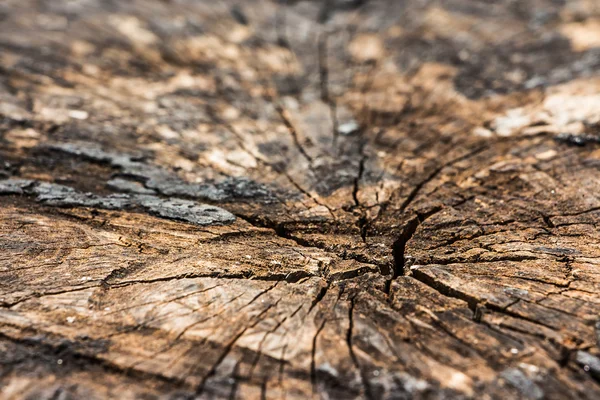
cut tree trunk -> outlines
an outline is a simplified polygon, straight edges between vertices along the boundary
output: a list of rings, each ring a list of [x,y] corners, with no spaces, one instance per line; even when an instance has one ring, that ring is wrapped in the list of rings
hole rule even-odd
[[[379,1],[5,0],[0,3],[0,394],[1,399],[192,398],[287,399],[420,398],[529,399],[600,398],[600,194],[600,76],[600,7],[596,0],[452,1]]]

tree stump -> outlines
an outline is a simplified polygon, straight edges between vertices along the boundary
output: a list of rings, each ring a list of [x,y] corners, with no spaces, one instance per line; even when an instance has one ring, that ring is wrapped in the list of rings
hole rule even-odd
[[[4,0],[0,5],[0,387],[2,399],[223,399],[446,399],[529,399],[600,398],[600,194],[600,7],[595,0],[406,1],[402,0],[249,1],[134,0],[128,1]]]

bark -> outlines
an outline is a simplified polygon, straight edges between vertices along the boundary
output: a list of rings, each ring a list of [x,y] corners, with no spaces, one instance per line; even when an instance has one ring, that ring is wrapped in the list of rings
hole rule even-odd
[[[593,0],[466,1],[177,1],[141,0],[122,1],[10,0],[0,4],[0,385],[1,398],[111,398],[350,399],[489,398],[493,399],[600,398],[600,234],[599,124],[600,8]]]

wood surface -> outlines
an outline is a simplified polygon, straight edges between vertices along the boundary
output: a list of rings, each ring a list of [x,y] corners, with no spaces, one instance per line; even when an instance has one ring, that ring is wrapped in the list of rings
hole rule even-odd
[[[600,398],[600,80],[600,3],[595,0],[370,0],[283,1],[101,0],[4,0],[0,2],[0,398],[7,399],[596,399]]]

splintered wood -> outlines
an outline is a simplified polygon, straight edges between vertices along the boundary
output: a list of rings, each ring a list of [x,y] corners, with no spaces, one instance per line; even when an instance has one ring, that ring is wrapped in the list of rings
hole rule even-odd
[[[133,0],[129,1],[5,0],[0,3],[0,393],[1,399],[223,399],[445,399],[600,399],[600,174],[600,40],[600,8],[596,0],[406,1],[402,0],[250,1]]]

